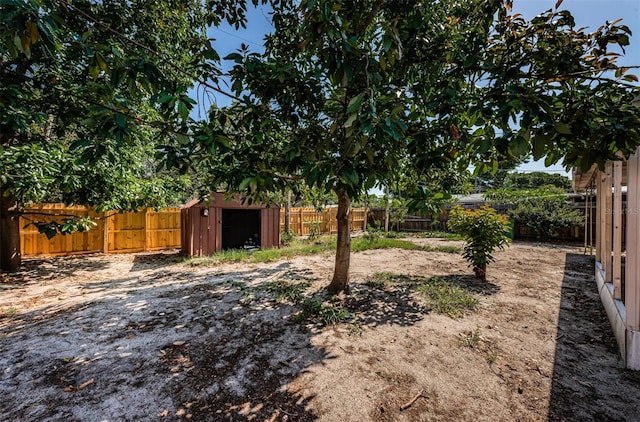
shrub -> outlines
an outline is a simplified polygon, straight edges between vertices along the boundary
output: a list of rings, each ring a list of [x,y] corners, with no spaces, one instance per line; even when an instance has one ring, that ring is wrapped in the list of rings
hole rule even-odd
[[[510,241],[508,236],[509,226],[509,219],[504,215],[500,215],[491,207],[486,205],[476,210],[466,210],[460,207],[454,207],[451,211],[448,226],[450,230],[462,236],[466,244],[463,250],[463,256],[473,267],[476,277],[482,280],[486,280],[486,268],[489,263],[494,261],[492,254],[496,249],[503,249]]]
[[[293,240],[296,236],[294,232],[293,231],[289,232],[282,230],[281,233],[281,244],[282,246],[286,246],[290,245]]]
[[[322,223],[321,221],[309,220],[305,221],[305,222],[309,227],[309,239],[313,240],[317,238],[320,234],[320,230]]]
[[[513,209],[509,210],[509,216],[519,226],[526,227],[535,235],[540,238],[558,237],[563,228],[584,224],[584,215],[567,200],[565,192],[561,189],[551,186],[546,186],[537,189],[517,190],[500,189],[485,194],[485,198],[500,203],[511,205]]]
[[[515,209],[508,211],[511,218],[519,225],[529,228],[536,236],[544,239],[559,236],[561,232],[562,228],[584,224],[584,216],[580,210],[576,209],[563,197],[553,196],[548,197],[528,198],[524,199],[517,204]]]

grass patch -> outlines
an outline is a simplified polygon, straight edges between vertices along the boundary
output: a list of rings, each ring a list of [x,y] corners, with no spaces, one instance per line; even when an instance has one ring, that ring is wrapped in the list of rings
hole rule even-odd
[[[183,260],[187,264],[193,266],[203,266],[224,263],[238,263],[242,262],[267,263],[297,256],[308,256],[336,250],[336,236],[322,236],[315,239],[293,239],[289,245],[280,248],[266,249],[250,252],[243,250],[227,250],[205,257],[198,257]],[[446,245],[438,246],[418,245],[409,241],[382,237],[366,237],[362,236],[353,238],[351,242],[351,252],[358,252],[375,249],[386,249],[395,248],[407,250],[416,250],[429,252],[460,253],[462,249],[456,246]]]
[[[284,258],[288,258],[296,256],[306,256],[313,255],[335,250],[336,246],[336,238],[331,236],[322,236],[314,239],[294,239],[289,246],[278,249],[263,249],[255,252],[249,257],[250,262],[259,263],[273,262]]]
[[[371,287],[378,288],[385,288],[393,286],[404,285],[408,286],[425,299],[427,307],[431,310],[438,313],[444,314],[452,318],[457,318],[463,316],[466,312],[475,310],[479,305],[478,300],[467,290],[449,281],[436,277],[427,278],[425,277],[411,276],[388,273],[375,273],[365,284]]]
[[[274,296],[277,302],[287,302],[298,303],[302,301],[303,294],[310,285],[309,282],[296,283],[284,280],[277,280],[265,284],[261,289],[268,292]]]
[[[421,232],[417,234],[418,237],[427,238],[439,238],[448,240],[457,241],[464,240],[463,237],[457,234],[443,231],[429,231],[425,232]]]
[[[334,325],[353,321],[355,317],[352,313],[345,309],[343,305],[337,302],[324,303],[319,299],[315,297],[305,299],[302,303],[302,310],[294,316],[294,320],[300,323],[309,320],[320,322],[324,325]]]
[[[479,328],[474,329],[473,331],[469,330],[465,330],[462,334],[462,343],[464,347],[472,348],[476,348],[481,339],[481,333]]]
[[[241,250],[227,250],[205,257],[196,257],[183,260],[185,263],[192,266],[201,266],[212,265],[222,263],[236,263],[243,262],[264,263],[273,262],[284,258],[288,258],[296,256],[305,256],[323,253],[326,251],[335,250],[336,246],[336,238],[329,236],[322,236],[312,241],[305,239],[293,239],[289,245],[279,248],[263,249],[252,252]]]
[[[452,318],[457,318],[462,316],[465,312],[477,309],[479,302],[473,295],[466,290],[442,279],[433,277],[426,280],[422,283],[416,286],[416,292],[422,295],[426,298],[428,305],[433,311],[444,314]]]
[[[406,250],[417,250],[431,252],[460,253],[462,249],[456,246],[437,246],[419,245],[409,241],[383,237],[375,238],[374,239],[362,237],[358,237],[353,239],[352,238],[351,249],[352,252],[359,252],[374,249],[387,249],[396,248]]]
[[[11,317],[17,314],[19,309],[15,306],[10,306],[8,307],[4,307],[0,309],[0,318]]]

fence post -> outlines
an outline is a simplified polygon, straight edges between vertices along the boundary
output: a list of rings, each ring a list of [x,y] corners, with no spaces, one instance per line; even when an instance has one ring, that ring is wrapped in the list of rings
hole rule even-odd
[[[143,229],[144,233],[143,250],[145,252],[147,252],[148,248],[148,240],[149,234],[148,230],[149,224],[148,225],[149,216],[148,212],[149,208],[145,206],[144,213],[144,218]]]
[[[109,242],[109,222],[110,218],[107,213],[107,211],[103,211],[103,252],[104,254],[108,254],[109,250],[108,246]]]
[[[298,209],[299,219],[299,230],[298,235],[302,235],[304,234],[303,225],[303,212],[302,208],[300,208]]]

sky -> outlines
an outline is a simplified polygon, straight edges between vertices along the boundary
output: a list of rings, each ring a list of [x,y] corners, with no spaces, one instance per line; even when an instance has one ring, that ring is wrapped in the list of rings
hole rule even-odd
[[[624,19],[620,23],[628,26],[633,34],[630,39],[631,45],[627,48],[625,56],[617,62],[621,65],[640,65],[640,0],[564,0],[559,9],[565,9],[570,11],[575,19],[577,27],[586,27],[591,30],[595,30],[608,21],[611,22],[619,18]],[[216,39],[214,46],[222,57],[237,50],[242,43],[247,44],[252,51],[262,52],[264,35],[272,31],[273,27],[270,20],[268,6],[260,6],[256,9],[249,5],[247,28],[238,30],[232,27],[223,25],[219,28],[210,28],[209,36]],[[513,13],[520,13],[526,18],[531,18],[547,10],[554,8],[557,0],[514,0]],[[517,171],[545,171],[569,175],[560,164],[549,167],[544,166],[543,160],[518,166]],[[221,106],[228,104],[228,100],[219,94],[215,100]],[[223,69],[229,69],[231,63],[223,63]]]
[[[626,54],[617,62],[621,65],[640,65],[640,0],[566,0],[561,4],[560,9],[570,10],[575,19],[577,27],[588,27],[587,31],[596,29],[607,21],[612,22],[619,18],[624,19],[619,24],[627,25],[633,34],[630,38],[630,45],[626,50]],[[532,18],[538,14],[554,7],[556,1],[538,0],[514,0],[513,12],[521,13],[526,18]],[[537,162],[533,162],[522,165],[517,168],[518,171],[544,171],[558,173],[570,176],[559,163],[550,167],[545,167],[542,159]]]

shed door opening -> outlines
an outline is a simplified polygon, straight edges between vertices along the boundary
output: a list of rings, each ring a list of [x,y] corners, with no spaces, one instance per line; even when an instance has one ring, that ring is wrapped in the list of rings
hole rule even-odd
[[[230,209],[222,209],[222,249],[241,249],[247,246],[251,246],[260,247],[260,210]]]

